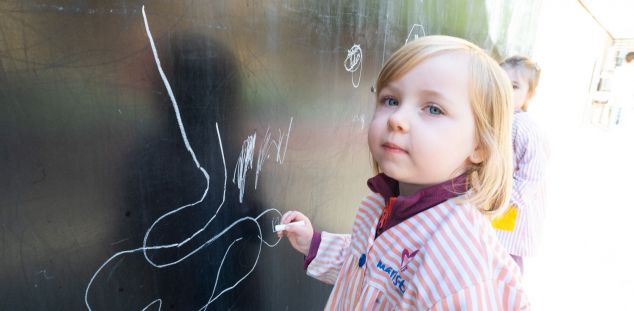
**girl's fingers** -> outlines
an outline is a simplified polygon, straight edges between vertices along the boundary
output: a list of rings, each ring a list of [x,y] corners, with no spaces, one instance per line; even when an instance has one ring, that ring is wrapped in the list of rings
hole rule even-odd
[[[291,239],[304,239],[308,236],[309,238],[312,237],[312,227],[309,219],[304,215],[300,212],[296,211],[288,211],[281,216],[280,224],[288,224],[294,222],[304,221],[304,225],[292,225],[288,226],[283,230],[277,232],[277,236],[281,238],[285,236]]]
[[[295,217],[296,211],[288,211],[290,212],[286,212],[282,217],[280,223],[282,224],[286,224],[292,221]]]
[[[288,211],[282,215],[282,217],[280,221],[280,224],[287,224],[292,222],[296,220],[301,213],[294,211]],[[279,238],[286,236],[288,236],[288,229],[293,227],[289,227],[284,230],[278,231],[277,234]]]
[[[278,231],[277,234],[278,237],[281,238],[285,236],[284,231]]]
[[[298,228],[294,226],[289,226],[284,229],[286,230],[282,230],[288,235],[289,234],[297,234],[297,232],[299,228]]]
[[[307,219],[303,214],[297,211],[288,211],[290,212],[286,212],[282,217],[280,222],[281,224],[285,224],[296,221],[303,220]]]

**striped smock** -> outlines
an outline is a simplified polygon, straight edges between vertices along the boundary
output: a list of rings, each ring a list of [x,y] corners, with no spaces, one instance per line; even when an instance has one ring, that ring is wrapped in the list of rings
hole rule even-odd
[[[500,217],[492,222],[500,241],[510,254],[521,257],[534,255],[540,238],[545,216],[545,173],[548,156],[548,149],[545,141],[538,128],[526,112],[515,112],[512,131],[513,137],[514,164],[513,183],[511,198],[511,207]]]
[[[325,310],[528,310],[528,303],[520,282],[520,271],[506,251],[498,241],[490,224],[476,209],[467,204],[458,204],[456,197],[413,216],[386,231],[374,239],[378,220],[385,206],[385,201],[379,193],[369,194],[362,202],[358,210],[351,235],[323,232],[317,254],[308,267],[307,274],[334,286]]]

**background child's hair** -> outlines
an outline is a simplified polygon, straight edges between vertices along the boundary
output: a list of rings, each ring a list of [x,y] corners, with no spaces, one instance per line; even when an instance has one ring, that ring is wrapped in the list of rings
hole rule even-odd
[[[516,69],[521,75],[527,79],[528,85],[528,98],[526,102],[522,104],[520,109],[527,112],[529,100],[535,93],[539,81],[541,70],[537,63],[524,56],[516,55],[508,58],[503,61],[499,66]]]
[[[429,58],[437,55],[449,53],[463,53],[469,55],[470,93],[470,102],[474,117],[476,130],[476,140],[483,153],[483,161],[468,168],[467,174],[470,191],[466,200],[485,214],[495,215],[501,212],[507,205],[510,196],[512,181],[512,147],[511,139],[512,91],[510,82],[506,74],[496,62],[480,48],[468,41],[458,38],[446,36],[427,36],[410,42],[399,49],[386,62],[378,76],[375,93],[378,101],[379,92],[392,81],[398,79],[414,67]],[[375,170],[379,172],[378,162],[373,161]]]

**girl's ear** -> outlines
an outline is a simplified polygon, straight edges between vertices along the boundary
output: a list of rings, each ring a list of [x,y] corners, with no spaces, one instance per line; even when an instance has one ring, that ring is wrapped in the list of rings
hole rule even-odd
[[[485,153],[481,145],[478,145],[474,150],[469,156],[469,161],[473,164],[479,164],[484,161],[485,157]]]

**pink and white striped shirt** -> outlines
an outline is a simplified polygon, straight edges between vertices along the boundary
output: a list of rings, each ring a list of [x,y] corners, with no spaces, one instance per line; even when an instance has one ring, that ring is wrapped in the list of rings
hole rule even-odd
[[[512,224],[502,229],[496,227],[496,232],[500,241],[510,254],[517,256],[534,256],[540,238],[545,215],[545,173],[548,156],[548,147],[536,124],[531,120],[527,112],[515,112],[513,120],[513,127],[512,131],[513,137],[514,161],[513,186],[510,203],[517,208],[517,213]]]
[[[317,255],[308,267],[307,274],[334,286],[325,310],[528,310],[528,302],[520,282],[520,271],[506,251],[498,241],[489,221],[470,205],[456,202],[460,197],[449,200],[415,215],[384,232],[375,239],[376,225],[386,203],[380,194],[374,193],[366,197],[360,204],[353,227],[352,234],[334,234],[323,232]]]

